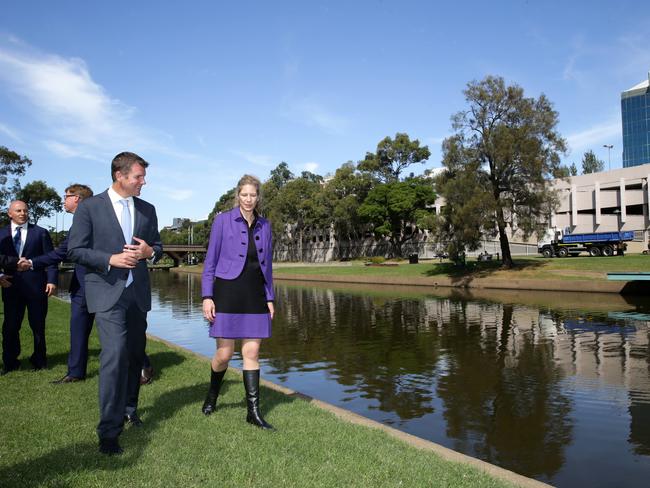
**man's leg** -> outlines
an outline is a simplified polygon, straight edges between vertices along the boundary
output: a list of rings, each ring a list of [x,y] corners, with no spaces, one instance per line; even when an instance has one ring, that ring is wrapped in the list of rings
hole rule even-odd
[[[16,369],[21,365],[19,359],[21,349],[19,333],[24,316],[26,305],[20,294],[14,290],[3,290],[4,314],[4,319],[2,329],[3,362],[5,371],[9,371]]]
[[[132,297],[132,292],[126,288],[119,300],[110,310],[96,313],[95,317],[101,345],[99,377],[99,397],[100,419],[97,429],[99,440],[115,438],[122,432],[126,400],[129,362],[127,344],[127,310]]]
[[[81,379],[85,378],[87,371],[88,349],[88,341],[92,328],[95,315],[88,312],[84,295],[73,295],[71,298],[70,340],[70,351],[68,357],[68,376]]]
[[[127,339],[129,354],[129,363],[127,395],[126,407],[124,413],[127,415],[133,415],[137,409],[140,384],[140,377],[145,354],[146,340],[146,331],[147,325],[146,318],[147,314],[139,309],[134,299],[127,313],[128,333]]]
[[[39,369],[47,367],[46,345],[45,328],[45,323],[48,307],[48,299],[43,291],[42,295],[31,297],[27,302],[27,311],[29,324],[33,334],[33,353],[29,360],[35,368]]]

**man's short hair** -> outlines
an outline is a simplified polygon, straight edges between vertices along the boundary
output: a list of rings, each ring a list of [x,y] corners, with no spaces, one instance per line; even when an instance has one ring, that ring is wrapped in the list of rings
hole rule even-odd
[[[91,188],[86,185],[80,184],[74,183],[76,184],[72,184],[65,189],[65,194],[71,194],[79,196],[81,201],[82,200],[93,196],[93,192]]]
[[[121,152],[114,157],[111,166],[111,173],[112,181],[116,182],[116,177],[115,175],[117,171],[125,175],[129,173],[134,164],[140,164],[144,169],[148,167],[149,163],[135,153],[129,152]]]

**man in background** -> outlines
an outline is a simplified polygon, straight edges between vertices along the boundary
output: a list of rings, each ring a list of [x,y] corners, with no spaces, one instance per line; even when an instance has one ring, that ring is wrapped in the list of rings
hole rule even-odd
[[[94,314],[89,312],[86,303],[84,286],[85,268],[81,265],[75,264],[69,288],[71,303],[70,332],[70,349],[68,357],[68,367],[66,375],[52,383],[57,384],[65,384],[84,380],[86,375],[88,356],[88,342],[94,319]],[[66,259],[68,248],[68,237],[66,236],[62,243],[55,249],[46,254],[28,259],[23,257],[18,264],[18,271],[35,270],[42,270],[50,266],[54,266]],[[72,184],[65,189],[64,200],[64,208],[66,212],[74,214],[81,201],[92,196],[93,192],[88,186],[80,184]]]
[[[2,288],[2,296],[4,304],[4,320],[2,328],[3,362],[3,375],[19,368],[21,364],[19,360],[21,349],[19,333],[26,310],[27,310],[29,324],[33,334],[33,353],[30,358],[33,369],[39,370],[47,367],[45,327],[49,296],[55,292],[58,276],[58,272],[55,266],[51,266],[44,270],[31,270],[16,274],[11,280],[11,286]],[[34,224],[28,224],[28,208],[25,202],[19,200],[11,201],[8,211],[10,225],[0,229],[0,255],[30,258],[50,252],[54,248],[48,231]]]

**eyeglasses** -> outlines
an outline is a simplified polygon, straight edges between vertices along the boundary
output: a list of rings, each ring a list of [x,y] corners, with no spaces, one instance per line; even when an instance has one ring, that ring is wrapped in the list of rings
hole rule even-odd
[[[74,197],[79,195],[71,194],[65,194],[63,195],[65,200],[66,199],[69,197]]]

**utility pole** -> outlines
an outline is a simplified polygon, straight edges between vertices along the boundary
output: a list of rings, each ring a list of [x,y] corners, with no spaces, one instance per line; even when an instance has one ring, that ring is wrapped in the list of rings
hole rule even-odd
[[[611,171],[611,150],[613,147],[613,145],[609,144],[604,144],[603,147],[608,149],[608,170]]]

